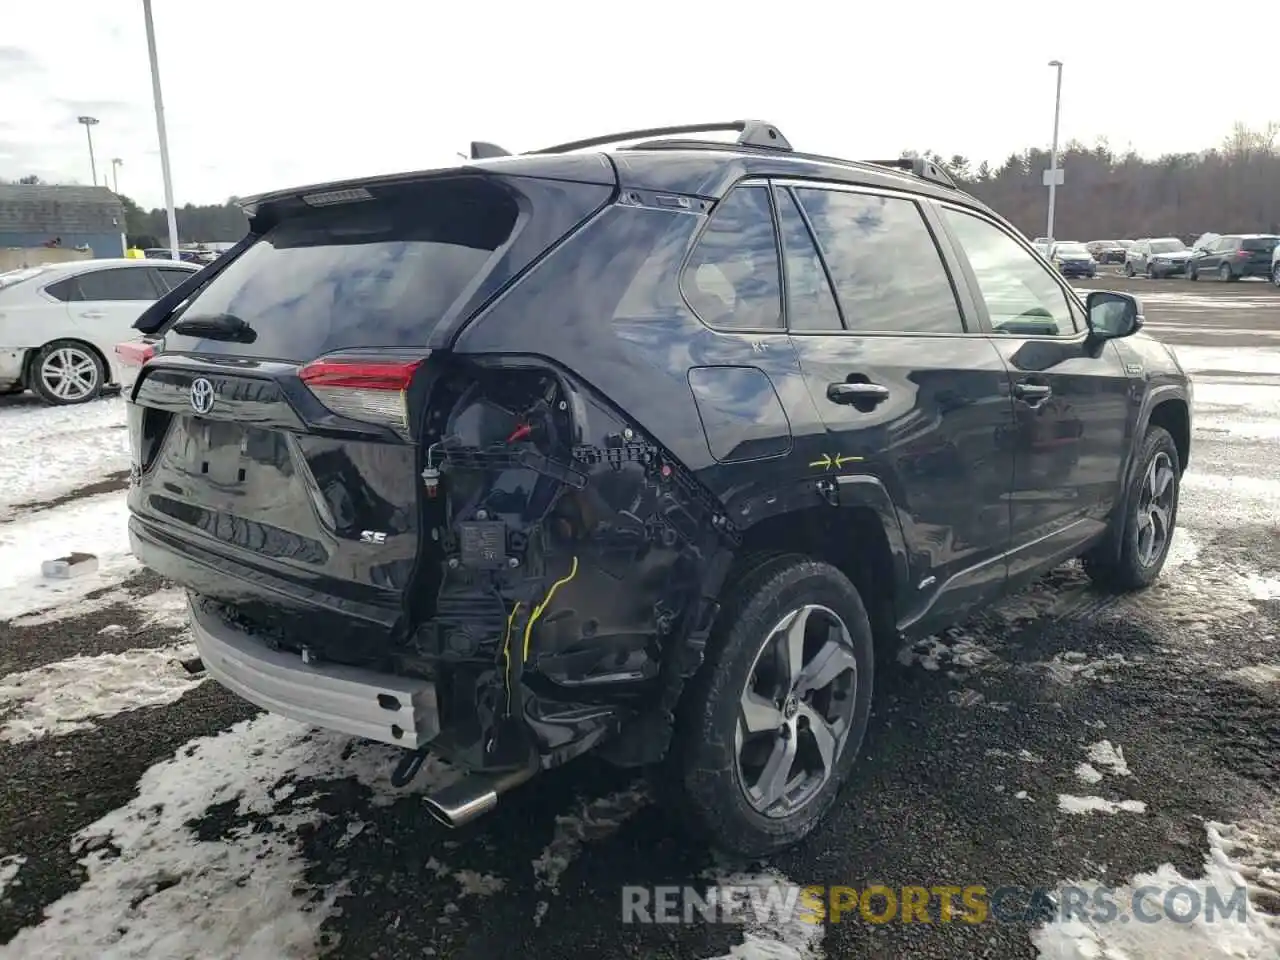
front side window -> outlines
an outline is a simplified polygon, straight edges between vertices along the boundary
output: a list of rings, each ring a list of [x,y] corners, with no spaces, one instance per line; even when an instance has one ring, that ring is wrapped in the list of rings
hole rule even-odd
[[[773,218],[768,189],[762,185],[735,188],[718,203],[706,228],[696,244],[682,275],[681,286],[688,303],[703,321],[713,328],[755,330],[782,329],[780,272]]]
[[[1066,293],[1050,272],[1007,233],[991,222],[963,211],[943,207],[943,215],[968,259],[987,309],[994,332],[1022,335],[1068,336],[1077,332],[1077,324]]]
[[[951,282],[936,244],[917,204],[909,199],[808,187],[794,191],[812,224],[822,254],[830,272],[848,330],[858,332],[955,334],[964,332],[964,325]]]

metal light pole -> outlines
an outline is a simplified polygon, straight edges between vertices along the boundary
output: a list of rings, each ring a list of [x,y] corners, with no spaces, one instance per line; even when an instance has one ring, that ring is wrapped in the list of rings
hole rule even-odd
[[[88,143],[90,163],[91,163],[91,174],[93,185],[97,186],[96,177],[96,167],[91,132],[92,125],[96,125],[100,122],[95,118],[90,116],[80,116],[77,121],[85,126]]]
[[[179,242],[174,203],[169,156],[153,20],[151,0],[142,0],[149,54],[153,93],[154,106],[156,117],[171,255],[174,260],[180,259],[179,250]]]
[[[1055,68],[1057,72],[1052,145],[1051,150],[1051,161],[1048,185],[1049,192],[1047,226],[1046,236],[1052,241],[1054,237],[1054,228],[1056,189],[1058,178],[1058,148],[1059,126],[1063,63],[1058,60],[1052,60],[1048,65]]]
[[[111,163],[112,165],[113,191],[119,195],[118,178],[118,169],[123,163],[122,159],[118,158],[112,158]]]

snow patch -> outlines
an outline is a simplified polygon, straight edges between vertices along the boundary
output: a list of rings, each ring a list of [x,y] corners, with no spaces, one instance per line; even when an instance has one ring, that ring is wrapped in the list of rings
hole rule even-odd
[[[1146,802],[1136,800],[1110,801],[1098,796],[1075,796],[1059,793],[1058,800],[1059,811],[1074,814],[1130,812],[1142,814],[1146,812]]]
[[[1227,674],[1227,679],[1261,685],[1266,685],[1280,683],[1280,664],[1256,664],[1237,669]]]
[[[560,878],[586,843],[603,839],[613,834],[628,819],[652,801],[646,784],[641,782],[628,789],[580,803],[574,813],[556,816],[553,835],[549,844],[532,863],[536,889],[558,894]]]
[[[26,862],[26,856],[19,854],[0,857],[0,903],[7,899],[7,890],[12,886],[20,885],[16,878],[21,868]]]
[[[765,922],[749,908],[743,911],[743,942],[730,948],[730,952],[710,960],[819,960],[823,957],[822,942],[825,932],[824,925],[805,921],[805,911],[797,910],[788,917],[775,916],[773,924]],[[781,900],[798,899],[801,889],[774,867],[765,867],[758,872],[735,871],[727,873],[716,871],[710,875],[716,884],[744,888],[758,888],[760,900],[767,903],[772,891],[779,891]]]
[[[346,884],[315,890],[306,883],[298,831],[304,824],[317,824],[330,817],[316,808],[326,780],[354,778],[371,790],[374,805],[386,805],[406,796],[389,785],[395,749],[309,729],[279,716],[265,715],[243,722],[218,735],[196,739],[142,775],[135,799],[81,831],[72,844],[89,876],[83,885],[46,908],[43,923],[23,930],[0,950],[0,958],[109,956],[117,960],[209,956],[212,945],[219,956],[266,960],[317,956],[319,928]],[[214,805],[226,805],[231,822],[207,840],[199,837],[199,822]],[[441,765],[426,763],[412,786],[418,790],[436,789],[456,773]]]
[[[127,529],[128,510],[124,493],[114,493],[89,498],[0,525],[0,622],[66,603],[121,580],[139,568],[139,562],[131,555]],[[93,574],[68,580],[50,580],[40,575],[41,560],[59,557],[74,552],[90,553],[98,558],[100,568]],[[64,608],[55,615],[56,619],[75,614]]]
[[[1274,823],[1223,824],[1212,822],[1205,825],[1210,845],[1203,876],[1192,880],[1168,864],[1134,877],[1108,898],[1127,914],[1137,892],[1142,887],[1156,887],[1158,894],[1143,893],[1145,915],[1163,915],[1165,893],[1178,886],[1196,891],[1202,910],[1191,922],[1129,923],[1096,923],[1078,912],[1069,919],[1055,920],[1032,931],[1031,940],[1042,960],[1114,960],[1149,957],[1161,960],[1271,960],[1280,954],[1280,920],[1274,913],[1280,894],[1280,832]],[[1218,914],[1212,923],[1203,908],[1213,890],[1219,903],[1230,904],[1235,890],[1245,887],[1250,901],[1242,922],[1235,913]],[[1091,899],[1101,883],[1091,880],[1064,885],[1084,890]],[[1184,893],[1180,907],[1185,912],[1189,900]]]
[[[1078,779],[1087,784],[1095,784],[1099,782],[1103,779],[1103,774],[1091,765],[1087,763],[1081,763],[1076,767],[1075,772]]]
[[[998,660],[990,650],[976,642],[973,636],[960,628],[952,628],[942,633],[924,638],[911,645],[902,647],[898,653],[898,661],[905,666],[918,665],[929,671],[938,671],[944,668],[966,670],[979,669]]]
[[[108,474],[129,470],[130,459],[124,403],[118,397],[87,404],[67,407],[4,407],[3,427],[0,431],[0,521],[10,519],[17,505],[52,500],[103,479]]]
[[[1087,655],[1078,651],[1068,651],[1056,654],[1051,660],[1035,665],[1044,669],[1049,680],[1055,683],[1066,685],[1080,679],[1095,680],[1104,683],[1110,683],[1114,681],[1112,674],[1117,669],[1143,662],[1137,658],[1131,660],[1120,654],[1110,654],[1102,658],[1090,660]]]
[[[1125,760],[1122,749],[1117,746],[1113,746],[1109,740],[1102,740],[1090,746],[1087,756],[1090,761],[1098,766],[1109,768],[1112,774],[1118,776],[1130,776],[1131,772]]]
[[[173,647],[135,649],[119,653],[74,657],[0,678],[0,719],[5,720],[0,732],[0,742],[15,743],[94,728],[93,721],[126,712],[173,703],[204,680],[203,676],[191,676],[179,662],[196,655],[193,644]]]

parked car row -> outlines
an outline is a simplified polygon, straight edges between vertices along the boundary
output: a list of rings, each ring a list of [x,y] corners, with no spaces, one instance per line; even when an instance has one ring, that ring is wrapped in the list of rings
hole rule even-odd
[[[1152,279],[1185,276],[1188,280],[1213,279],[1225,282],[1236,281],[1246,277],[1258,277],[1270,279],[1280,288],[1280,236],[1269,234],[1224,234],[1208,233],[1200,236],[1190,248],[1181,239],[1174,237],[1140,239],[1127,251],[1123,265],[1124,273],[1130,277],[1142,274]]]

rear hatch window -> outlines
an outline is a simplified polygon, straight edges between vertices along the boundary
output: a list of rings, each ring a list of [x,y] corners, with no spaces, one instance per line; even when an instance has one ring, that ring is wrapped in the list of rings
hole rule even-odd
[[[513,195],[489,180],[456,178],[446,181],[425,183],[374,199],[323,207],[292,216],[274,226],[173,316],[172,321],[229,315],[245,322],[255,332],[251,343],[166,333],[166,350],[285,360],[307,360],[344,348],[422,346],[433,328],[483,273],[487,262],[511,235],[520,212]]]

